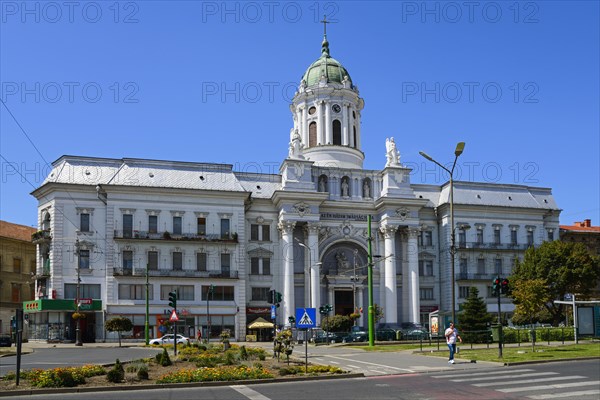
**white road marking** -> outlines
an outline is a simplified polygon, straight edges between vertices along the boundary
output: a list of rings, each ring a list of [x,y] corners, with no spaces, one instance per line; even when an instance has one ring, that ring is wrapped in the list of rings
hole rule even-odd
[[[562,393],[558,393],[538,395],[532,395],[527,397],[529,398],[539,400],[546,399],[563,398],[567,397],[571,398],[575,398],[581,396],[600,395],[600,390],[587,390],[589,391],[566,392]]]
[[[330,358],[334,358],[339,359],[345,361],[349,361],[353,362],[366,364],[371,365],[378,367],[380,367],[392,369],[401,371],[414,372],[416,371],[409,369],[401,368],[385,365],[374,363],[364,361],[356,360],[349,360],[342,357],[330,356],[327,357]]]
[[[361,367],[355,365],[351,365],[349,364],[345,366],[348,366],[346,367],[352,368],[356,368],[360,369]]]
[[[528,372],[535,371],[532,369],[518,369],[516,370],[509,370],[486,372],[472,373],[468,373],[469,376],[474,376],[495,375],[503,374],[507,373]],[[434,378],[452,378],[457,376],[457,374],[448,374],[446,375],[439,375],[431,376]]]
[[[587,378],[584,376],[561,376],[557,377],[551,377],[541,378],[535,379],[521,380],[506,382],[502,381],[485,383],[473,384],[473,386],[477,387],[481,387],[496,386],[510,384],[524,384],[541,382],[550,381],[565,380],[574,379],[578,379]]]
[[[246,397],[251,400],[271,400],[271,399],[244,385],[232,385],[230,387]]]
[[[525,391],[555,389],[574,387],[585,386],[592,386],[592,385],[596,386],[600,385],[600,381],[596,380],[597,381],[580,382],[560,384],[550,385],[531,386],[525,387],[517,388],[495,389],[500,392],[509,393],[523,391]]]
[[[536,376],[553,375],[559,375],[555,372],[535,372],[537,373],[532,373],[512,375],[505,375],[490,377],[478,377],[474,378],[454,379],[449,380],[455,382],[460,382],[481,381],[491,379],[508,379],[526,377]]]

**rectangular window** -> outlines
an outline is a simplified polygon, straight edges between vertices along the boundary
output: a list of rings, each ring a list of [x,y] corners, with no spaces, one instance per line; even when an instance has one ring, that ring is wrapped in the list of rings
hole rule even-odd
[[[495,229],[497,230],[494,230],[494,243],[498,245],[501,244],[501,233],[499,229]]]
[[[255,224],[251,224],[251,228],[250,231],[251,235],[250,240],[254,241],[258,241],[259,239],[259,225]]]
[[[477,229],[477,244],[483,244],[484,242],[484,240],[483,229]]]
[[[432,246],[432,231],[425,231],[421,232],[421,241],[422,246]]]
[[[89,269],[90,267],[90,251],[88,250],[79,250],[78,264],[78,268],[81,269]]]
[[[262,261],[262,274],[265,275],[269,275],[271,274],[270,265],[270,259],[268,258],[263,258]]]
[[[466,277],[468,273],[468,262],[467,258],[460,258],[459,264],[459,268],[460,274],[464,277]]]
[[[101,284],[80,284],[80,294],[79,298],[84,298],[101,299]],[[77,284],[72,284],[65,284],[64,287],[65,292],[64,297],[66,299],[77,299]]]
[[[178,300],[187,301],[194,301],[194,285],[160,285],[160,300],[168,300],[169,292],[177,291],[178,296]]]
[[[211,297],[211,301],[215,300],[216,301],[234,301],[234,286],[215,286],[214,289],[213,294]],[[208,290],[208,286],[202,286],[201,292],[202,300],[206,302]]]
[[[182,233],[182,217],[178,216],[174,216],[173,219],[173,234],[177,235],[181,235]]]
[[[499,275],[502,275],[502,259],[500,258],[496,258],[495,261],[495,273]]]
[[[148,254],[148,269],[151,270],[157,270],[158,268],[158,252],[156,251],[149,251]]]
[[[124,270],[129,270],[130,272],[133,268],[133,251],[123,251],[122,256],[123,263],[122,265]]]
[[[485,259],[483,258],[478,258],[477,261],[477,274],[478,274],[482,275],[486,273],[485,268]]]
[[[13,272],[16,273],[21,273],[21,266],[22,262],[20,258],[13,258]]]
[[[270,225],[266,224],[267,225],[262,225],[262,241],[270,241]]]
[[[118,284],[118,291],[119,299],[124,300],[146,300],[146,284]],[[148,299],[153,301],[153,285],[149,284],[148,290],[149,294]]]
[[[149,215],[148,218],[148,232],[151,233],[157,233],[158,231],[158,216],[154,215]]]
[[[11,286],[11,301],[14,302],[21,302],[21,285],[18,283],[12,283]]]
[[[468,297],[470,291],[470,287],[468,286],[459,286],[459,298],[460,298],[464,299]]]
[[[419,263],[419,275],[422,276],[433,276],[433,261],[431,260],[420,260]]]
[[[207,254],[205,253],[196,253],[196,265],[197,271],[207,271]]]
[[[548,241],[553,241],[554,239],[554,234],[553,230],[548,230],[547,233]]]
[[[225,218],[221,219],[221,230],[220,232],[221,238],[225,239],[229,239],[230,237],[230,220],[228,219],[223,219]]]
[[[228,253],[222,253],[221,256],[221,273],[222,277],[228,277],[230,273],[230,263],[231,255]]]
[[[515,230],[511,230],[511,244],[515,245],[518,244],[517,235],[517,231]]]
[[[202,236],[206,235],[206,218],[199,218],[201,217],[197,218],[197,234]]]
[[[530,247],[531,246],[534,244],[534,232],[533,230],[529,230],[528,232],[527,230],[527,243]]]
[[[252,287],[251,298],[252,301],[268,301],[268,297],[270,288],[258,287]]]
[[[90,214],[86,213],[81,213],[80,216],[80,231],[85,232],[89,232],[90,230]]]
[[[173,269],[174,271],[178,271],[182,270],[183,259],[182,254],[181,252],[173,252],[172,255],[172,261]]]
[[[259,270],[259,258],[255,257],[252,257],[250,261],[251,261],[251,269],[250,273],[253,275],[257,275],[260,273]]]
[[[461,247],[465,247],[466,245],[466,232],[464,229],[460,229],[459,232],[459,237],[458,239],[460,248]]]
[[[434,289],[432,288],[420,288],[420,300],[433,300],[434,298]]]
[[[494,298],[497,297],[492,294],[492,286],[487,286],[487,296],[485,297],[490,298]]]
[[[130,238],[132,237],[133,229],[133,215],[131,214],[123,214],[123,237],[126,238]]]

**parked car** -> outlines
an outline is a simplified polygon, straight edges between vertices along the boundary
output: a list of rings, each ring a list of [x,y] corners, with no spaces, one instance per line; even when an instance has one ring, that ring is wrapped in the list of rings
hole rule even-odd
[[[412,340],[419,340],[423,339],[424,340],[429,338],[429,332],[423,329],[408,329],[410,330],[402,331],[402,337],[403,339]]]
[[[11,347],[12,345],[12,341],[10,336],[4,335],[2,336],[0,336],[0,347]]]
[[[343,338],[343,342],[345,343],[356,342],[365,342],[369,340],[369,337],[368,330],[363,327],[355,326],[353,326],[349,335],[347,335]]]
[[[149,341],[150,346],[151,345],[155,345],[174,344],[174,335],[172,334],[166,334],[159,338],[153,339]],[[185,344],[189,345],[190,343],[190,339],[181,335],[177,334],[177,344]]]
[[[339,343],[343,342],[343,337],[341,334],[333,332],[329,332],[327,333],[323,331],[321,331],[316,334],[312,340],[315,343]]]
[[[398,337],[396,331],[392,329],[388,328],[382,328],[376,330],[376,340],[379,341],[392,341],[397,340]]]

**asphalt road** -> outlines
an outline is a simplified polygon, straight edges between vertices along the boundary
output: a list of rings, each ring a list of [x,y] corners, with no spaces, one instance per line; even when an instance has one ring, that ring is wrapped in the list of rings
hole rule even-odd
[[[558,362],[509,367],[482,368],[478,371],[452,370],[444,372],[375,376],[363,378],[245,385],[231,385],[215,387],[202,387],[90,393],[63,393],[59,394],[27,395],[31,399],[54,399],[119,400],[125,398],[129,400],[168,400],[172,399],[183,400],[191,399],[220,400],[274,400],[278,399],[295,400],[317,399],[376,400],[404,399],[409,400],[437,400],[526,399],[563,399],[596,400],[600,397],[600,365],[596,359],[586,361]]]

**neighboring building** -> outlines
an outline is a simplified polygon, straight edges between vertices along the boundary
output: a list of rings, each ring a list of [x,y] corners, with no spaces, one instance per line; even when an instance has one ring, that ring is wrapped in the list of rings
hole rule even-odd
[[[205,336],[210,321],[212,338],[227,327],[238,338],[244,338],[247,324],[259,316],[270,320],[269,290],[273,288],[284,295],[276,322],[287,325],[296,308],[331,303],[336,314],[348,314],[357,309],[367,310],[368,215],[372,216],[372,243],[375,256],[374,299],[384,310],[384,322],[428,322],[429,313],[439,309],[446,318],[451,313],[450,259],[449,186],[410,184],[411,169],[402,164],[393,137],[386,142],[387,156],[384,170],[363,170],[361,119],[364,102],[347,70],[329,55],[329,43],[324,39],[320,56],[306,71],[291,104],[293,127],[290,133],[289,154],[276,175],[232,171],[232,165],[136,159],[112,159],[64,156],[55,161],[47,179],[32,194],[39,200],[38,219],[44,234],[40,239],[37,286],[53,296],[27,304],[40,339],[45,329],[60,339],[61,331],[73,329],[72,313],[79,275],[81,296],[86,299],[86,339],[104,337],[102,322],[112,315],[126,315],[134,321],[134,337],[144,333],[146,268],[149,275],[151,335],[158,335],[160,322],[168,317],[168,292],[179,289],[180,332],[191,335],[201,328]],[[521,258],[527,247],[557,238],[559,210],[549,188],[470,182],[454,182],[454,195],[457,242],[456,266],[457,304],[462,303],[470,286],[477,286],[494,311],[498,310],[489,288],[495,274],[509,275],[515,258]],[[502,312],[511,312],[512,304],[503,304]],[[360,318],[359,325],[366,325],[366,314]],[[207,302],[210,285],[216,288]],[[49,271],[42,270],[49,261]]]
[[[560,225],[560,240],[566,242],[583,243],[592,255],[600,257],[600,226],[592,226],[591,219],[586,219],[582,222],[576,222],[572,225]],[[600,280],[592,295],[593,298],[600,299]]]
[[[32,242],[32,235],[37,229],[0,220],[0,334],[6,334],[11,333],[11,319],[15,314],[15,310],[22,307],[23,301],[34,300],[34,289],[35,283],[33,275],[36,270],[36,247]]]
[[[566,242],[572,242],[583,243],[588,249],[591,255],[600,256],[600,226],[592,226],[591,219],[586,219],[582,222],[576,222],[572,225],[560,225],[560,240]]]

